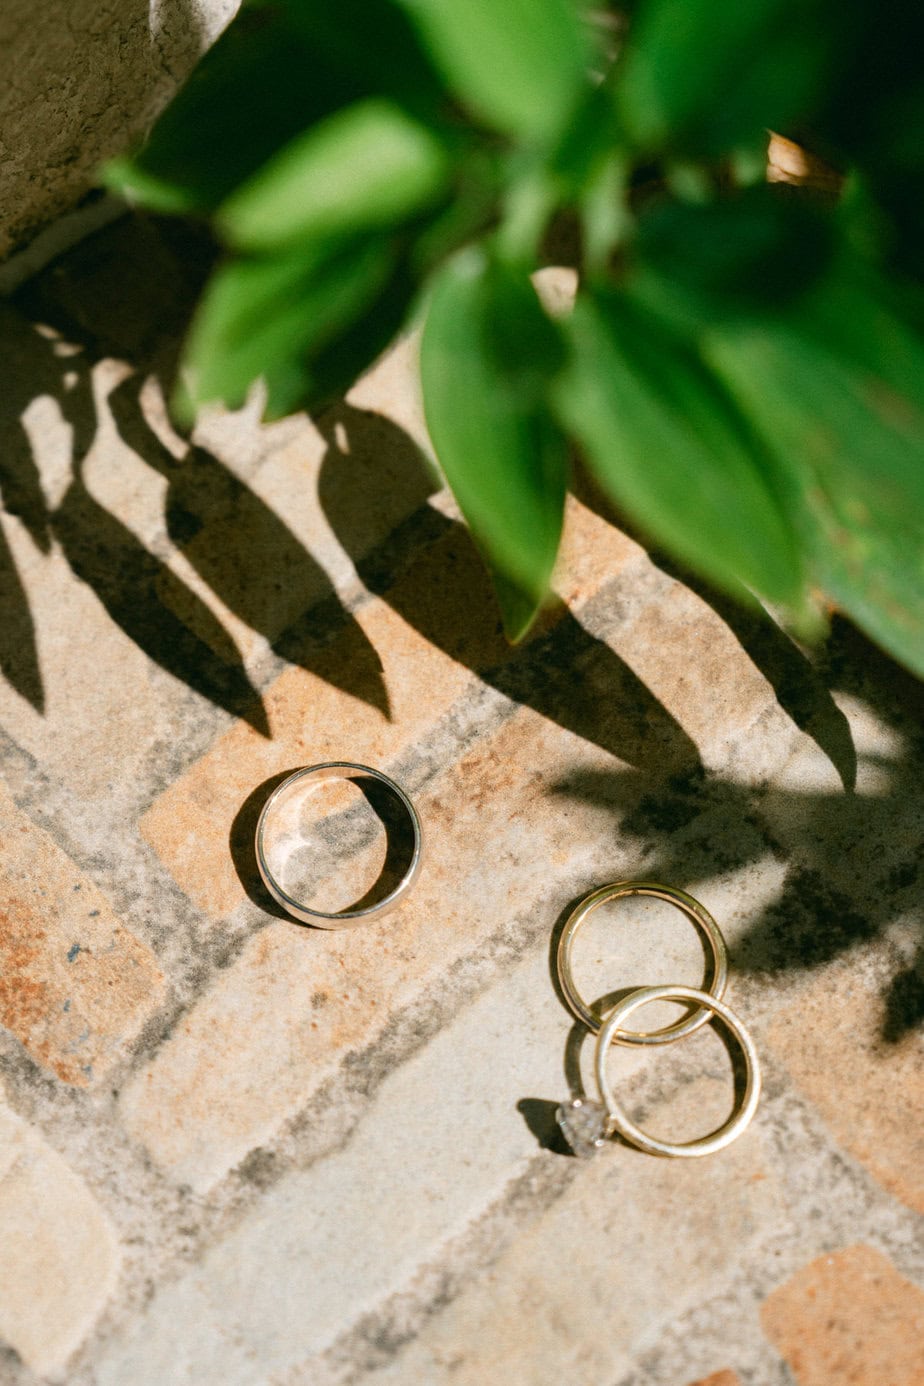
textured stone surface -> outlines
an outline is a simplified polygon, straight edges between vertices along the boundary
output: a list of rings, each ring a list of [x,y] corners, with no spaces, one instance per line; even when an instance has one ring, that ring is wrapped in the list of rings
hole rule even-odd
[[[410,564],[384,598],[358,609],[355,619],[312,662],[312,668],[287,669],[264,693],[271,738],[240,721],[158,799],[142,820],[142,831],[187,894],[212,918],[219,919],[242,901],[245,892],[228,845],[229,832],[240,807],[253,790],[277,774],[300,765],[344,759],[384,768],[437,724],[463,692],[474,688],[473,670],[495,670],[510,660],[480,563],[468,539],[454,526]],[[560,582],[575,604],[590,599],[606,579],[612,580],[639,552],[576,502],[570,508],[567,541],[560,566]],[[350,669],[349,687],[337,686],[341,669]]]
[[[20,812],[0,783],[0,1022],[18,1038],[32,1057],[64,1082],[84,1087],[104,1076],[164,997],[163,977],[150,950],[119,922],[107,900],[45,832]]]
[[[121,1254],[111,1224],[86,1186],[38,1134],[0,1102],[0,1335],[39,1376],[59,1371],[90,1330],[115,1287]]]
[[[213,40],[236,11],[238,0],[154,0],[148,5],[72,0],[65,6],[29,7],[20,0],[10,0],[0,19],[0,258],[77,201],[95,184],[99,164],[142,136],[152,120],[191,69],[199,53]]]
[[[688,1386],[741,1386],[740,1379],[734,1371],[724,1369],[691,1383]]]
[[[870,1246],[857,1245],[813,1261],[767,1297],[760,1316],[767,1335],[788,1362],[799,1386],[872,1386],[917,1386],[924,1378],[924,1292],[899,1273],[887,1258]]]
[[[266,1369],[281,1369],[330,1346],[376,1299],[407,1286],[418,1267],[494,1203],[535,1158],[535,1139],[521,1113],[524,1098],[560,1089],[560,1051],[569,1022],[544,991],[545,961],[540,952],[467,1008],[385,1082],[343,1148],[282,1182],[198,1269],[156,1303],[130,1342],[105,1365],[104,1386],[127,1379],[155,1386],[148,1361],[182,1361],[162,1357],[179,1321],[195,1355],[217,1336],[230,1335]],[[705,1162],[690,1174],[611,1144],[588,1168],[574,1160],[574,1180],[559,1207],[531,1212],[535,1223],[511,1249],[506,1263],[472,1285],[385,1380],[441,1382],[446,1355],[466,1361],[460,1380],[484,1380],[501,1363],[515,1381],[554,1381],[575,1346],[567,1324],[582,1343],[582,1360],[609,1370],[624,1361],[625,1339],[718,1276],[729,1273],[779,1195],[761,1164],[758,1140],[750,1136],[721,1161]],[[655,1098],[655,1122],[682,1123],[690,1119],[722,1082],[703,1080],[676,1098]],[[663,1274],[662,1257],[667,1241],[686,1268],[681,1284]],[[710,1226],[711,1250],[692,1268],[689,1253]],[[530,1299],[536,1316],[524,1321],[513,1306]],[[183,1386],[193,1377],[177,1373],[170,1382]],[[645,1057],[633,1055],[636,1074],[645,1067]],[[286,1278],[286,1295],[276,1292],[280,1275]]]
[[[729,1277],[761,1227],[784,1211],[762,1165],[758,1135],[748,1134],[715,1163],[647,1160],[622,1148],[579,1166],[581,1174],[547,1212],[536,1217],[506,1253],[432,1322],[381,1377],[382,1383],[451,1382],[474,1386],[492,1373],[499,1378],[551,1386],[565,1378],[610,1380],[628,1367],[633,1355],[658,1337],[659,1325]],[[669,1123],[687,1120],[705,1094],[695,1083],[658,1116]]]

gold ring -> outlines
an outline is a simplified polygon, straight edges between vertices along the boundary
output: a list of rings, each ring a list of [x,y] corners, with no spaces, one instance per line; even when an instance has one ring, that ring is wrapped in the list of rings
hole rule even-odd
[[[666,985],[639,989],[623,999],[608,1015],[600,1030],[595,1053],[596,1080],[607,1115],[606,1134],[617,1132],[629,1143],[650,1154],[677,1157],[696,1157],[709,1154],[725,1147],[740,1135],[750,1122],[758,1106],[761,1088],[760,1068],[756,1050],[750,1035],[731,1008],[711,994],[694,988],[680,985]],[[646,1134],[625,1115],[612,1093],[606,1074],[606,1062],[610,1045],[623,1042],[620,1030],[623,1021],[638,1008],[657,1000],[680,1000],[695,1001],[702,1007],[710,1020],[718,1015],[738,1042],[744,1055],[747,1075],[745,1093],[740,1109],[713,1133],[690,1142],[671,1143]]]
[[[712,958],[712,979],[708,994],[712,999],[721,999],[725,991],[728,973],[727,950],[723,936],[709,912],[691,896],[678,889],[654,883],[623,881],[602,886],[589,893],[573,910],[566,923],[559,941],[556,960],[558,977],[564,997],[573,1014],[594,1033],[600,1031],[603,1021],[585,1002],[575,985],[572,969],[572,949],[575,936],[593,910],[607,901],[625,896],[640,895],[658,898],[680,909],[705,936]],[[619,1043],[646,1045],[665,1044],[692,1034],[710,1020],[709,1010],[698,1010],[686,1018],[655,1031],[624,1031],[617,1036]]]

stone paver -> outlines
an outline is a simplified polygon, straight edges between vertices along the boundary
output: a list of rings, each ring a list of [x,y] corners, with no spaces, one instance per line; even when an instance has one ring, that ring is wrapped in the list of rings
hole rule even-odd
[[[766,1334],[789,1364],[799,1386],[916,1386],[924,1379],[924,1291],[902,1276],[885,1256],[868,1246],[858,1245],[814,1260],[768,1297],[760,1314]]]
[[[84,1339],[115,1288],[121,1258],[113,1227],[86,1185],[36,1132],[0,1102],[0,1340],[6,1341],[39,1376],[59,1371]]]
[[[302,764],[344,759],[382,767],[423,737],[475,682],[472,670],[492,668],[510,659],[481,565],[469,542],[455,528],[420,555],[382,599],[359,609],[353,622],[305,668],[290,668],[263,694],[271,732],[270,740],[240,721],[156,800],[142,820],[142,831],[187,894],[213,919],[219,919],[243,900],[245,894],[228,847],[229,831],[240,807],[254,789],[274,775]],[[571,508],[559,579],[572,600],[586,601],[640,551],[576,502]],[[443,637],[439,645],[426,637],[436,627]],[[349,671],[349,685],[342,687],[344,670]]]
[[[103,805],[104,814],[113,796],[130,792],[136,778],[144,774],[153,748],[168,743],[171,724],[170,700],[142,650],[116,625],[89,586],[75,581],[69,564],[58,549],[42,555],[17,523],[4,518],[3,528],[28,597],[31,637],[35,640],[41,672],[41,685],[25,672],[16,687],[0,681],[0,727],[81,799]]]
[[[17,1036],[32,1057],[64,1082],[85,1087],[104,1076],[164,998],[164,980],[151,951],[120,923],[105,897],[44,831],[29,821],[0,784],[0,1023]]]
[[[597,1157],[553,1207],[526,1229],[506,1253],[433,1320],[376,1380],[396,1386],[418,1381],[475,1386],[493,1373],[497,1379],[553,1386],[564,1379],[613,1380],[630,1366],[633,1355],[656,1342],[659,1324],[720,1287],[768,1217],[779,1216],[778,1194],[762,1167],[758,1134],[746,1137],[720,1161],[677,1164],[639,1158],[628,1152]],[[708,1080],[691,1086],[655,1116],[670,1125],[689,1119],[707,1094]]]
[[[0,184],[4,211],[0,223],[0,256],[4,257],[55,217],[67,212],[96,184],[100,162],[124,149],[127,140],[142,137],[154,115],[172,95],[206,45],[218,35],[237,9],[237,0],[193,0],[179,7],[162,2],[150,8],[128,8],[107,0],[88,9],[76,7],[63,24],[56,9],[38,12],[16,0],[0,16],[0,88],[3,94],[0,110],[6,152]]]

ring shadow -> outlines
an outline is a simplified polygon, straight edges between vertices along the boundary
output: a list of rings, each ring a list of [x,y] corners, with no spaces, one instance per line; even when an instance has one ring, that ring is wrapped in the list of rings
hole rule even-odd
[[[377,877],[363,894],[337,914],[375,908],[385,902],[406,877],[411,867],[417,845],[413,825],[407,811],[391,790],[375,777],[358,774],[343,777],[360,790],[384,830],[386,838],[385,857]],[[249,899],[264,912],[278,919],[298,923],[269,893],[259,872],[256,853],[256,829],[263,808],[274,791],[300,767],[294,767],[267,778],[249,794],[240,807],[232,823],[229,835],[229,851],[239,880]],[[355,807],[331,816],[327,822],[330,827],[346,826],[357,817]]]

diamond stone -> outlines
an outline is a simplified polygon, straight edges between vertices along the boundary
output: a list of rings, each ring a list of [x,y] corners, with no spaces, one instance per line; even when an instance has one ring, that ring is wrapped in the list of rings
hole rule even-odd
[[[573,1098],[570,1102],[562,1104],[557,1110],[556,1117],[559,1126],[574,1155],[580,1158],[588,1158],[605,1145],[606,1141],[607,1114],[602,1104],[580,1098]]]

